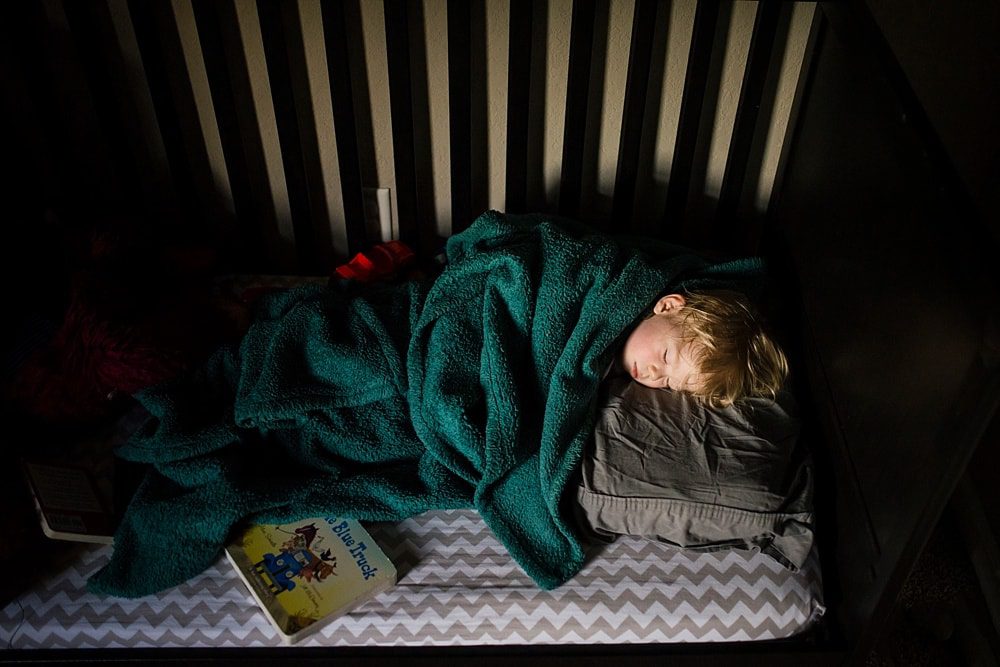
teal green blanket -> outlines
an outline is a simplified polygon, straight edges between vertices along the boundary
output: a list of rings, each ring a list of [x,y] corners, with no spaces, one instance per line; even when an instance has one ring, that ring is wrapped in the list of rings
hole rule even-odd
[[[137,395],[153,418],[117,453],[125,459],[153,464],[123,518],[110,562],[88,582],[94,592],[130,597],[149,594],[180,583],[204,570],[218,557],[231,529],[244,520],[285,522],[316,515],[343,515],[365,520],[398,520],[432,509],[474,507],[517,562],[544,589],[554,588],[571,578],[584,564],[584,545],[564,493],[579,462],[584,442],[592,427],[592,405],[598,383],[624,333],[664,289],[697,282],[749,278],[760,266],[745,262],[710,266],[696,256],[666,247],[658,260],[572,223],[488,212],[447,243],[447,268],[434,282],[405,284],[348,298],[337,291],[318,287],[300,288],[271,299],[239,345],[218,351],[199,371]]]

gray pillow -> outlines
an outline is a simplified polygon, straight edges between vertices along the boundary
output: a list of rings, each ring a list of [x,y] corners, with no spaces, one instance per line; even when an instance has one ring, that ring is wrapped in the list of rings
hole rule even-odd
[[[776,401],[754,398],[726,408],[713,408],[688,394],[648,388],[627,379],[616,379],[607,382],[607,394],[600,407],[594,436],[583,459],[577,497],[581,523],[602,538],[627,535],[656,539],[681,548],[702,550],[749,549],[763,552],[794,572],[803,565],[813,544],[812,467],[803,447],[796,447],[799,428],[791,395],[783,392]]]

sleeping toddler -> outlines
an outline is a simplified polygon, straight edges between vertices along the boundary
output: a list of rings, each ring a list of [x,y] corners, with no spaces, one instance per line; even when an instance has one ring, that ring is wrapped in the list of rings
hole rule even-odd
[[[744,397],[775,397],[788,375],[788,365],[784,353],[764,328],[763,319],[745,296],[738,292],[729,290],[708,290],[684,294],[672,293],[661,297],[627,337],[617,361],[620,370],[630,375],[635,381],[648,387],[690,392],[716,407],[727,406]]]

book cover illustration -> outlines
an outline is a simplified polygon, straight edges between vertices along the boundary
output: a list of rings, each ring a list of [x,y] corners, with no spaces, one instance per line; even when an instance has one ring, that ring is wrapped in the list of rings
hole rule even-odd
[[[394,565],[360,524],[352,519],[327,517],[309,519],[281,525],[253,525],[239,533],[226,549],[226,553],[255,598],[286,643],[292,643],[364,601],[395,584],[397,575]]]

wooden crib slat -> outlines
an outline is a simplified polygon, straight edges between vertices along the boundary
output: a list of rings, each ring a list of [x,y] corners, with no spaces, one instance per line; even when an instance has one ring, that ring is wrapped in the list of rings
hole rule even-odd
[[[411,18],[411,31],[413,42],[414,78],[415,147],[417,154],[418,207],[427,238],[426,243],[432,252],[439,245],[438,238],[445,238],[452,234],[452,183],[453,173],[451,162],[453,141],[449,121],[451,103],[449,51],[450,47],[449,16],[449,3],[445,0],[423,0],[411,4],[415,14]],[[468,148],[468,133],[460,141]]]
[[[452,231],[457,232],[466,228],[475,215],[472,204],[472,152],[474,144],[470,139],[472,132],[471,62],[472,54],[471,41],[472,33],[470,3],[447,2],[448,67],[450,150],[451,210]]]
[[[385,0],[385,33],[391,118],[392,150],[395,173],[396,201],[396,219],[398,226],[398,238],[414,247],[423,247],[418,241],[423,235],[417,215],[413,114],[412,105],[409,20],[406,0]]]
[[[203,57],[200,46],[192,7],[189,0],[178,0],[171,3],[131,3],[129,7],[155,108],[155,117],[163,135],[166,157],[178,196],[181,219],[175,222],[195,233],[218,234],[227,238],[236,237],[234,201]]]
[[[322,24],[330,102],[336,148],[335,152],[340,179],[344,221],[343,232],[345,247],[336,248],[346,256],[362,250],[366,240],[358,123],[355,114],[356,103],[352,86],[348,33],[344,7],[344,3],[321,3],[319,8]]]
[[[528,143],[529,102],[532,52],[532,0],[511,0],[510,6],[507,84],[506,159],[505,182],[505,211],[512,213],[522,213],[527,211],[527,174],[526,170]]]
[[[613,202],[613,216],[619,226],[631,221],[635,200],[635,192],[639,163],[639,150],[642,137],[650,74],[654,33],[656,26],[657,5],[656,0],[638,0],[633,17],[631,43],[617,166]]]
[[[594,53],[591,70],[590,92],[588,102],[586,131],[584,137],[584,156],[579,217],[597,227],[608,231],[621,229],[621,221],[613,220],[613,199],[623,120],[623,103],[626,93],[629,47],[635,2],[620,1],[598,4],[593,43]]]
[[[666,204],[662,219],[661,232],[667,233],[678,228],[687,205],[695,151],[701,120],[703,106],[719,13],[719,7],[713,3],[699,2],[697,6],[692,37],[690,46],[681,107],[672,159]]]
[[[311,105],[301,35],[295,28],[298,16],[288,14],[295,11],[294,3],[279,3],[274,0],[259,0],[256,4],[259,19],[270,91],[272,96],[280,154],[288,195],[289,214],[294,237],[294,250],[299,270],[310,274],[318,272],[320,265],[313,222],[320,210],[325,209],[325,202],[310,196],[307,169],[316,170],[315,140],[314,121],[308,117]],[[301,109],[307,122],[300,123],[297,109]],[[310,164],[307,168],[307,151]]]
[[[315,251],[319,260],[316,272],[323,273],[349,253],[345,200],[341,166],[338,157],[340,149],[331,96],[331,84],[328,64],[321,3],[317,0],[299,0],[295,3],[283,3],[282,7],[286,14],[286,28],[294,45],[288,56],[297,63],[291,70],[298,73],[298,79],[293,87],[296,111],[298,115],[312,216],[311,221],[319,249]]]
[[[145,198],[155,196],[149,179],[143,177],[141,148],[136,149],[133,144],[141,136],[128,109],[127,93],[119,94],[125,87],[121,80],[123,66],[115,54],[115,38],[108,8],[99,4],[45,2],[48,20],[54,29],[65,33],[62,37],[68,38],[67,46],[73,49],[72,57],[79,67],[65,67],[65,75],[77,78],[75,84],[83,87],[72,96],[82,112],[85,101],[92,101],[92,107],[86,109],[86,120],[94,123],[89,130],[97,141],[105,146],[111,169],[119,186],[115,193],[121,210],[145,213]],[[82,155],[78,155],[79,164],[83,168],[88,162]],[[151,217],[148,222],[159,220]],[[101,211],[106,216],[110,211]]]
[[[575,0],[573,4],[571,33],[569,51],[569,67],[566,89],[566,104],[558,210],[560,214],[572,216],[578,213],[584,153],[584,138],[586,127],[587,101],[589,94],[590,74],[595,15],[595,6],[593,0]]]
[[[106,61],[110,64],[123,125],[130,132],[129,143],[144,196],[144,207],[152,218],[165,225],[172,225],[178,222],[178,198],[176,190],[177,179],[172,172],[168,158],[168,145],[172,146],[168,109],[161,117],[157,114],[155,101],[153,95],[159,93],[156,48],[140,48],[136,26],[139,22],[133,12],[134,6],[123,0],[108,0],[108,2],[94,5],[108,33],[104,36]],[[148,39],[143,41],[147,47],[153,46]]]
[[[757,124],[763,98],[765,85],[770,73],[772,54],[778,29],[782,7],[781,3],[770,0],[762,0],[759,5],[753,28],[753,34],[743,78],[738,105],[715,216],[715,236],[722,246],[736,251],[746,250],[750,236],[749,230],[743,227],[746,222],[738,219],[736,214],[743,195],[752,144],[757,136]]]
[[[243,69],[242,76],[231,75],[226,53],[233,40],[238,38],[230,28],[224,31],[223,18],[219,15],[223,6],[201,0],[194,0],[191,4],[211,97],[211,103],[218,129],[218,134],[238,225],[238,232],[234,240],[236,247],[231,249],[234,255],[241,258],[243,266],[265,266],[261,229],[266,208],[258,205],[258,198],[268,197],[268,193],[259,191],[253,184],[249,164],[251,158],[257,159],[259,151],[252,140],[244,141],[238,109],[241,105],[238,101],[236,88],[246,79],[245,66],[240,67],[238,58],[233,60],[238,72]]]

